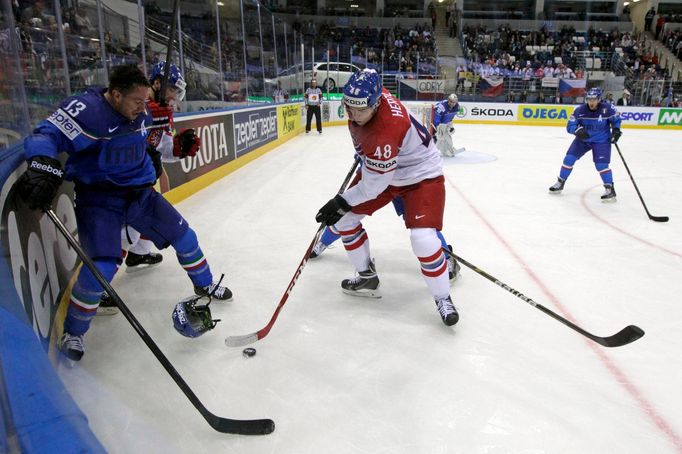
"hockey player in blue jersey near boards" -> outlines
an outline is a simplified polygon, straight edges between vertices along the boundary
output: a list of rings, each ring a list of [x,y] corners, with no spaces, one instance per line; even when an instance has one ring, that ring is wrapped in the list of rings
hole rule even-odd
[[[216,288],[208,263],[201,250],[195,233],[174,207],[151,187],[157,179],[154,165],[147,151],[147,136],[153,121],[147,105],[149,82],[135,65],[121,65],[111,71],[109,88],[90,88],[84,94],[66,98],[52,115],[40,123],[24,143],[28,167],[17,183],[18,193],[32,209],[49,207],[64,177],[75,182],[75,210],[80,242],[104,277],[111,280],[121,260],[121,226],[127,223],[152,240],[158,248],[173,246],[180,262],[194,285],[195,294],[207,294],[215,289],[213,297],[228,300],[233,296],[227,287]],[[96,312],[103,289],[87,267],[82,267],[72,291],[64,325],[64,333],[59,341],[59,349],[72,360],[80,360],[84,353],[84,337]],[[64,171],[57,157],[61,151],[69,154]],[[177,143],[177,154],[183,156],[183,143]]]
[[[566,181],[573,169],[574,163],[591,149],[595,166],[604,184],[605,191],[601,198],[604,202],[616,202],[616,196],[612,172],[609,166],[611,154],[611,144],[615,144],[622,135],[620,128],[621,124],[620,115],[614,106],[606,100],[602,100],[602,92],[600,88],[592,88],[587,92],[585,104],[577,107],[569,119],[566,130],[575,137],[564,159],[557,182],[549,188],[550,193],[557,194],[563,190]]]
[[[451,157],[464,151],[464,148],[455,149],[452,139],[452,135],[455,130],[452,122],[460,109],[457,95],[452,92],[446,99],[435,104],[433,118],[433,133],[437,147],[441,152],[444,157]]]

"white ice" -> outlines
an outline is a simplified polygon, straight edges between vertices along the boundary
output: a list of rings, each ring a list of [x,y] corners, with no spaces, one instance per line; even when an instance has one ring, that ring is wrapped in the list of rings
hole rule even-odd
[[[195,340],[180,337],[172,328],[171,309],[193,290],[171,250],[163,250],[164,262],[155,269],[135,274],[118,273],[114,287],[207,408],[217,415],[238,419],[273,418],[276,432],[265,436],[224,435],[211,430],[122,316],[97,317],[86,339],[87,354],[75,369],[60,368],[60,373],[102,443],[111,453],[424,453],[503,454],[512,453],[682,453],[682,132],[625,129],[620,146],[652,215],[670,216],[670,223],[650,222],[615,149],[611,158],[618,203],[601,203],[602,184],[588,155],[577,163],[562,195],[550,195],[546,189],[554,183],[571,137],[560,127],[458,125],[454,141],[468,152],[444,162],[447,194],[444,233],[458,255],[544,306],[597,335],[608,336],[633,323],[644,329],[647,335],[630,345],[611,349],[597,345],[466,267],[451,292],[462,319],[453,328],[443,326],[410,248],[408,233],[390,205],[365,221],[385,297],[376,301],[343,295],[338,284],[354,272],[340,244],[305,267],[269,336],[254,344],[258,355],[245,360],[241,349],[224,346],[225,336],[253,333],[269,322],[317,229],[313,215],[335,193],[351,165],[353,152],[346,127],[327,127],[322,135],[301,135],[177,205],[196,231],[216,277],[224,271],[235,301],[213,304],[213,317],[222,319],[216,329]]]

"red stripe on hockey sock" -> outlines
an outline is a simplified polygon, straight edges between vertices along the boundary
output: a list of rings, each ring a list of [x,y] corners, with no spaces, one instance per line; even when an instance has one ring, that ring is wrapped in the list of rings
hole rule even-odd
[[[612,169],[609,168],[599,171],[600,174],[602,174],[612,171],[610,170]]]
[[[351,243],[347,244],[344,241],[344,247],[347,251],[351,251],[360,248],[367,241],[368,237],[366,232],[363,232],[363,234],[359,236],[356,240]]]
[[[422,267],[422,274],[428,277],[438,277],[447,271],[447,261],[445,261],[442,266],[438,269],[434,270],[427,270]]]
[[[88,314],[96,313],[98,305],[92,308],[86,308],[82,306],[77,303],[72,299],[70,299],[69,304],[75,308],[80,312],[82,312]]]
[[[345,231],[338,230],[338,233],[343,236],[351,236],[359,232],[363,229],[362,224],[358,224],[355,228],[351,230]]]
[[[200,268],[206,264],[206,259],[203,259],[197,264],[193,266],[183,266],[183,268],[187,271],[192,271],[197,269]]]
[[[434,262],[440,258],[443,254],[442,250],[438,249],[435,253],[430,256],[426,257],[418,257],[419,261],[422,263],[430,263]]]
[[[570,166],[562,165],[562,168],[569,170],[572,170],[573,168],[573,166]]]

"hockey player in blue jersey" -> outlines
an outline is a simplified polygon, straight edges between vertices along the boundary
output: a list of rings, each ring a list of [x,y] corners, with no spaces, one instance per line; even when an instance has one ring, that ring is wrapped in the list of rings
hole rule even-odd
[[[453,93],[444,100],[435,104],[432,125],[433,125],[434,137],[437,147],[441,152],[444,157],[453,156],[464,151],[465,148],[456,149],[453,144],[452,135],[455,130],[452,121],[460,109],[457,95]]]
[[[609,167],[611,154],[611,144],[616,143],[622,135],[620,128],[621,124],[620,115],[614,106],[606,100],[602,100],[602,92],[600,88],[591,88],[586,95],[586,103],[577,107],[569,119],[567,126],[567,132],[576,136],[571,144],[564,159],[557,182],[549,188],[550,193],[557,194],[563,190],[566,181],[573,169],[574,163],[591,149],[595,166],[604,184],[605,191],[601,198],[604,202],[616,202],[616,193],[614,187],[612,171]]]
[[[177,161],[182,158],[174,155],[174,141],[182,140],[190,145],[194,141],[194,147],[186,148],[189,157],[194,156],[199,149],[201,144],[200,138],[196,136],[193,129],[186,129],[174,135],[175,129],[173,118],[175,106],[184,99],[186,83],[178,67],[172,63],[168,64],[169,75],[167,82],[164,106],[160,103],[161,85],[166,65],[166,61],[160,61],[151,68],[149,80],[151,84],[147,101],[147,110],[152,113],[153,123],[146,140],[152,146],[147,148],[155,168],[157,179],[161,176],[163,169],[163,163]],[[163,258],[161,254],[152,252],[153,242],[142,236],[139,232],[129,225],[124,225],[121,232],[122,251],[126,266],[126,272],[133,272],[150,268],[161,263]],[[115,315],[120,311],[111,297],[105,292],[102,296],[97,311],[97,315]]]
[[[32,209],[49,207],[63,179],[75,182],[75,211],[80,242],[104,277],[110,281],[121,262],[121,227],[126,222],[151,240],[159,249],[173,245],[179,261],[193,283],[195,294],[204,295],[212,292],[215,298],[229,300],[233,295],[228,288],[213,283],[212,273],[200,247],[195,233],[174,207],[151,187],[157,179],[154,165],[147,151],[147,136],[153,121],[147,107],[149,82],[135,65],[121,65],[112,70],[108,88],[90,88],[83,94],[66,98],[52,115],[38,124],[32,134],[25,139],[24,147],[29,169],[17,181],[17,191]],[[72,291],[59,348],[70,360],[80,360],[84,353],[84,337],[96,312],[103,289],[87,267],[82,267]],[[175,154],[181,157],[188,152],[182,142],[174,145]],[[58,158],[60,151],[69,155],[64,170]]]

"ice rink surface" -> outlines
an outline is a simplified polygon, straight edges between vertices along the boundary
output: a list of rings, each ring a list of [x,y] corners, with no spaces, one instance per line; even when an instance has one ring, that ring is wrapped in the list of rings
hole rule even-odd
[[[254,344],[258,355],[245,360],[241,349],[224,346],[225,336],[253,333],[267,324],[316,231],[315,212],[336,192],[352,163],[353,151],[347,127],[329,127],[321,134],[301,135],[177,205],[196,232],[216,278],[224,271],[235,301],[212,304],[214,318],[222,319],[216,329],[195,340],[180,337],[172,328],[171,309],[193,289],[171,250],[163,250],[164,262],[154,269],[133,274],[120,271],[112,284],[208,409],[221,416],[238,419],[273,418],[277,430],[268,436],[225,435],[212,431],[121,315],[97,318],[86,338],[86,356],[76,368],[58,370],[104,446],[112,453],[374,453],[436,454],[581,453],[682,453],[682,132],[625,129],[619,144],[652,215],[671,217],[667,224],[649,221],[615,149],[611,158],[618,200],[616,204],[601,204],[602,185],[589,155],[578,161],[562,195],[549,195],[571,137],[560,127],[457,125],[454,143],[468,151],[444,162],[447,196],[443,233],[458,255],[593,334],[608,336],[633,323],[645,329],[645,337],[627,346],[610,349],[599,346],[467,268],[451,291],[462,318],[453,329],[443,325],[411,251],[408,232],[390,205],[365,221],[384,294],[381,300],[354,298],[341,293],[339,283],[354,272],[340,244],[308,263],[268,337]]]

